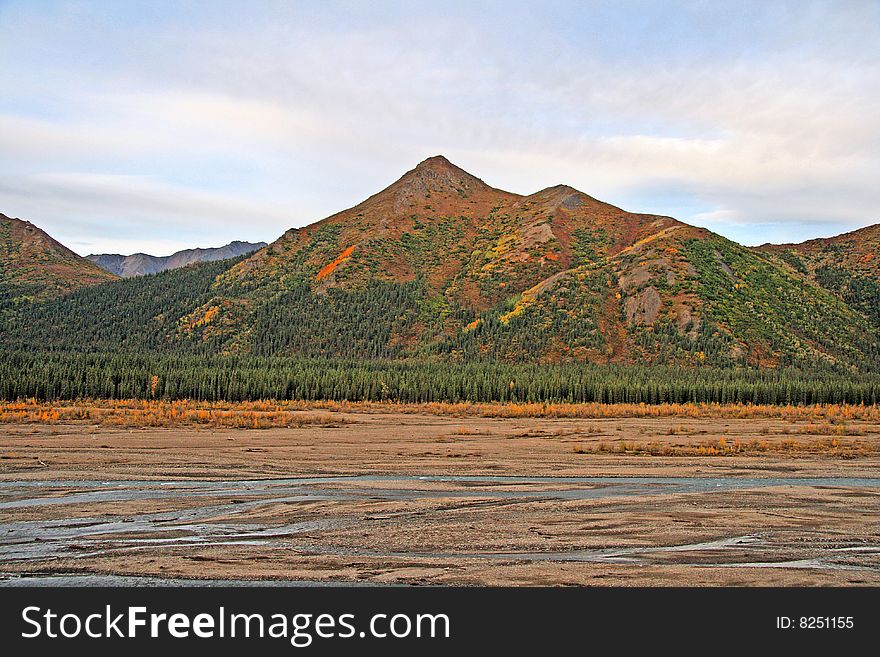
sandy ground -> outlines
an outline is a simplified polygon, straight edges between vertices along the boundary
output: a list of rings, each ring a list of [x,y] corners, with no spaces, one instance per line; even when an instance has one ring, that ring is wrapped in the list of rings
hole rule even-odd
[[[768,419],[505,419],[352,412],[340,426],[258,430],[114,429],[92,426],[0,425],[0,571],[13,575],[113,574],[206,579],[268,579],[422,584],[603,585],[880,585],[880,478],[880,425],[852,421],[836,449],[812,449],[828,437],[805,433],[805,425]],[[721,439],[768,444],[766,453],[717,456],[656,456],[613,453],[614,445],[624,442],[684,448]],[[805,449],[782,449],[795,438]]]

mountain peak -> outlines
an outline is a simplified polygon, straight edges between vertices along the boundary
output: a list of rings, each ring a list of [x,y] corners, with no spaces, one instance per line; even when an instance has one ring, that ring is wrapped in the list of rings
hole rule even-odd
[[[428,158],[419,163],[416,167],[402,176],[395,185],[429,193],[434,192],[452,191],[461,194],[477,188],[490,188],[483,181],[450,162],[447,158],[441,155],[437,155]]]
[[[518,196],[491,187],[483,181],[457,166],[441,154],[425,159],[384,190],[366,200],[363,204],[355,207],[360,209],[364,206],[374,206],[389,203],[391,213],[408,215],[417,209],[423,210],[428,206],[436,212],[450,211],[464,200],[477,202],[486,201],[487,209],[495,202],[487,197],[509,198]]]
[[[442,169],[459,168],[454,165],[443,155],[435,155],[424,160],[417,165],[416,170],[427,169]]]

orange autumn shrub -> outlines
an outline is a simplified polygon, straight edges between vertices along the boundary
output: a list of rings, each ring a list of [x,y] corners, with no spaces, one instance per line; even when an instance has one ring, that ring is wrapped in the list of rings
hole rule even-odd
[[[326,422],[344,422],[339,413],[399,413],[462,417],[511,418],[608,419],[620,418],[745,419],[775,419],[806,424],[795,429],[795,433],[826,435],[856,435],[862,432],[848,422],[880,422],[880,408],[876,405],[854,405],[826,404],[806,406],[786,406],[734,404],[655,404],[549,403],[455,403],[439,402],[408,404],[392,402],[300,401],[203,402],[190,400],[88,400],[43,402],[31,399],[12,402],[0,402],[0,423],[42,423],[73,422],[130,426],[180,426],[187,425],[226,426],[296,426]],[[670,435],[687,432],[683,425],[675,425]],[[315,411],[326,411],[320,415],[303,415]]]

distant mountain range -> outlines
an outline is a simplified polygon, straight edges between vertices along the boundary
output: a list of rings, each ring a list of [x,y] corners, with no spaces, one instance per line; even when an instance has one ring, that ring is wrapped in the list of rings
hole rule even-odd
[[[7,328],[8,340],[24,345],[29,340],[77,349],[71,336],[88,336],[87,348],[139,347],[196,352],[473,361],[577,362],[779,367],[785,365],[825,365],[856,370],[880,365],[880,276],[878,270],[880,226],[801,244],[748,247],[667,216],[630,213],[562,184],[525,196],[496,189],[439,156],[427,159],[391,185],[356,206],[305,227],[289,230],[272,244],[236,261],[167,272],[155,277],[84,290],[26,311],[19,325]],[[113,335],[105,327],[118,324]]]
[[[153,274],[199,262],[205,262],[228,259],[251,253],[267,246],[265,242],[254,243],[239,241],[234,241],[224,246],[216,248],[200,248],[181,250],[169,256],[156,256],[140,253],[126,256],[117,254],[98,254],[85,256],[87,259],[109,272],[123,278]]]

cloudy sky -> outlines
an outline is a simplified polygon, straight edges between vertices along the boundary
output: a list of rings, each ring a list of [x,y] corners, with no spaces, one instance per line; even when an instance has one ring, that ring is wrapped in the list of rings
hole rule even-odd
[[[216,246],[234,239],[273,240],[289,227],[304,225],[361,201],[428,156],[442,154],[492,185],[522,194],[563,182],[629,210],[672,215],[748,244],[799,240],[838,233],[880,221],[880,1],[823,2],[625,2],[453,2],[297,2],[147,1],[105,2],[0,0],[0,213],[31,220],[80,253],[145,251],[162,255],[187,246]]]

